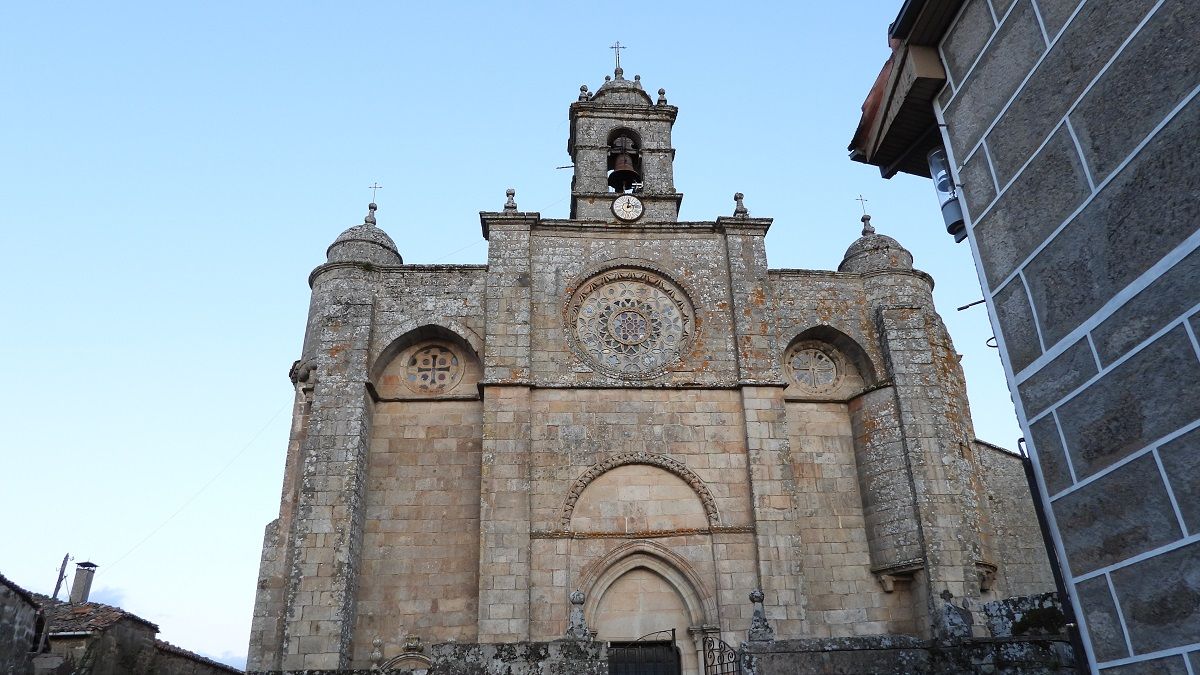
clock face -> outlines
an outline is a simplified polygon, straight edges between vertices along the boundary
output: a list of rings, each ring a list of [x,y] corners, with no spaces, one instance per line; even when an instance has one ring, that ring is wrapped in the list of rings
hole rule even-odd
[[[633,195],[629,194],[624,194],[619,196],[613,201],[612,210],[617,218],[626,221],[632,221],[640,218],[644,211],[644,207],[640,199]]]

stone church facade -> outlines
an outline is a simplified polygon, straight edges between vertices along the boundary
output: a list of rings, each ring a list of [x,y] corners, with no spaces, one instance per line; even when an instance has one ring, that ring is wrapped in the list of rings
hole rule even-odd
[[[756,640],[901,635],[940,639],[981,635],[985,602],[1054,589],[1019,458],[975,439],[959,360],[932,300],[932,282],[896,240],[874,232],[868,217],[837,271],[769,269],[764,240],[772,220],[750,216],[738,194],[733,215],[702,222],[679,221],[671,132],[678,110],[618,70],[594,93],[583,87],[570,112],[569,152],[575,164],[569,220],[519,210],[511,190],[503,210],[479,214],[489,244],[487,265],[407,265],[373,216],[339,236],[310,277],[312,298],[302,355],[292,369],[296,400],[279,517],[266,531],[248,664],[250,671],[367,668],[392,659],[424,659],[417,644],[539,642],[565,638],[574,607],[598,641],[626,641],[673,628],[686,673],[702,672],[704,637],[745,641],[760,598],[768,626],[756,625]]]

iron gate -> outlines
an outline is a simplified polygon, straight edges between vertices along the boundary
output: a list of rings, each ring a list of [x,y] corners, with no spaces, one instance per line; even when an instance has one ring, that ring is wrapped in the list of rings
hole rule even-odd
[[[718,637],[708,636],[704,638],[704,675],[741,675],[740,653]]]
[[[681,654],[675,642],[675,631],[672,629],[649,634],[632,642],[610,642],[608,647],[609,675],[681,675]],[[648,641],[644,638],[665,633],[670,633],[671,640]]]

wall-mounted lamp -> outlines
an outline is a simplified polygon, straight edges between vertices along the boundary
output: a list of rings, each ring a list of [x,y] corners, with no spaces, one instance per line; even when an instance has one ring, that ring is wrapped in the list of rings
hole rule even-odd
[[[941,209],[947,232],[954,236],[956,242],[962,242],[966,237],[966,233],[963,216],[958,194],[951,176],[949,163],[945,150],[940,146],[928,152],[927,159],[931,175],[941,205]]]

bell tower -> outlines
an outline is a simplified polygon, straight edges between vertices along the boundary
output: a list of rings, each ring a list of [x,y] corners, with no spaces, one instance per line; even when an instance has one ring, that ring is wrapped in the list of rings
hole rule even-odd
[[[664,88],[659,90],[656,102],[644,91],[639,75],[627,81],[618,60],[613,76],[606,76],[604,84],[592,94],[586,85],[581,86],[578,101],[571,105],[569,115],[571,128],[568,149],[574,163],[570,219],[605,221],[628,224],[644,222],[676,222],[683,195],[676,192],[673,180],[674,149],[671,145],[671,131],[679,109],[667,104]]]

